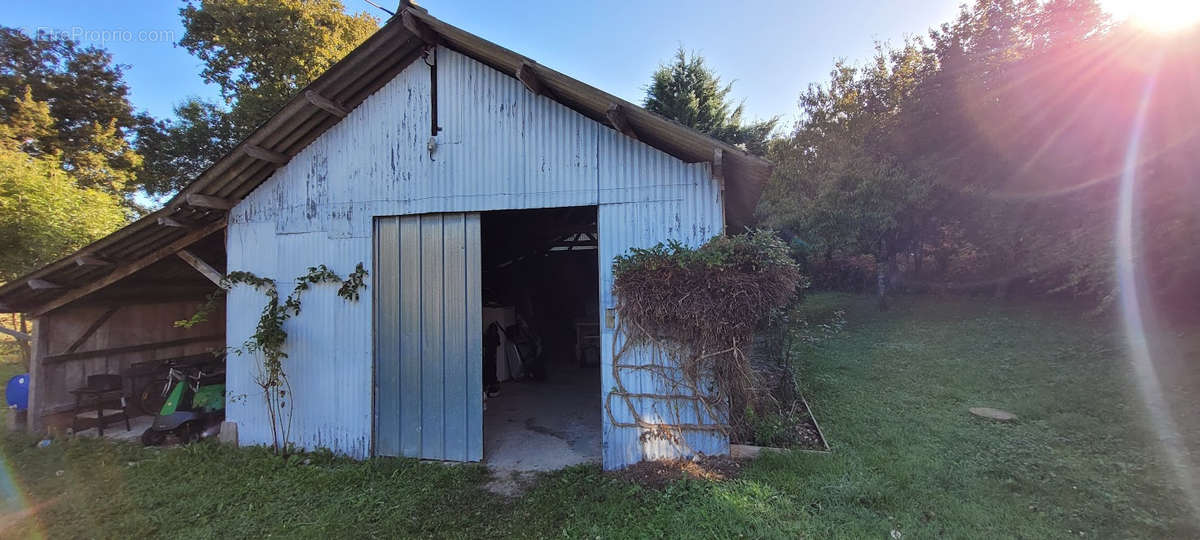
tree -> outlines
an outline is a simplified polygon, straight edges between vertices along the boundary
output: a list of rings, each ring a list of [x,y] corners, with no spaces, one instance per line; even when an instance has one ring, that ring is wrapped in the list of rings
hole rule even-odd
[[[878,52],[874,60],[858,67],[839,62],[826,86],[814,86],[801,96],[802,119],[790,137],[772,143],[770,156],[776,167],[759,209],[762,220],[814,249],[818,261],[872,254],[881,261],[908,259],[910,276],[926,254],[937,261],[941,284],[978,289],[990,286],[999,297],[1015,286],[1036,294],[1069,294],[1106,304],[1113,296],[1118,183],[1131,172],[1136,181],[1133,213],[1139,226],[1133,238],[1144,288],[1160,303],[1181,310],[1195,310],[1182,300],[1200,295],[1200,250],[1192,239],[1200,236],[1200,221],[1194,208],[1200,189],[1194,155],[1200,136],[1190,119],[1200,116],[1194,81],[1200,80],[1200,29],[1172,37],[1153,36],[1124,25],[1112,26],[1094,0],[977,0],[952,21],[930,32],[929,41]],[[1143,128],[1137,159],[1126,159],[1135,125]]]
[[[722,85],[720,77],[706,65],[703,57],[688,53],[681,48],[676,53],[672,63],[661,66],[652,76],[652,82],[647,88],[643,106],[647,109],[711,136],[759,155],[766,154],[767,142],[777,122],[776,116],[765,121],[743,124],[743,104],[734,105],[728,96],[732,90],[732,83]]]
[[[223,96],[231,106],[232,123],[241,134],[246,134],[269,118],[291,97],[377,30],[378,20],[366,13],[347,14],[340,0],[190,0],[181,11],[185,32],[180,44],[204,62],[203,79],[220,87]]]
[[[145,159],[142,184],[150,194],[166,194],[181,188],[234,148],[241,137],[228,112],[218,104],[196,99],[191,99],[182,103],[175,108],[176,119],[144,125],[138,132],[139,147],[142,151]]]
[[[935,200],[935,187],[917,164],[906,161],[891,148],[900,113],[915,87],[931,66],[930,57],[914,42],[894,51],[879,45],[874,60],[860,68],[838,61],[827,86],[813,85],[799,97],[803,119],[789,137],[772,143],[769,157],[776,166],[758,211],[765,224],[799,240],[817,255],[817,264],[830,264],[834,258],[865,254],[875,257],[880,299],[884,306],[888,277],[896,272],[896,255],[910,251],[930,226],[928,206]]]
[[[111,194],[127,196],[137,188],[136,177],[142,161],[128,141],[128,136],[140,125],[149,121],[147,116],[135,113],[127,97],[128,89],[123,79],[124,66],[113,63],[110,53],[95,47],[81,47],[74,40],[51,34],[29,36],[14,28],[0,27],[0,116],[10,125],[23,106],[28,111],[28,104],[21,104],[20,99],[30,99],[47,104],[51,123],[25,143],[26,149],[46,154],[59,154],[62,168],[84,187],[102,187]]]
[[[289,99],[377,30],[379,21],[365,13],[348,14],[339,0],[189,0],[180,12],[186,30],[180,44],[205,63],[201,75],[206,82],[219,85],[225,106],[193,99],[176,106],[176,119],[144,125],[139,131],[139,145],[146,158],[141,182],[151,194],[162,195],[177,190],[196,177],[279,110]]]
[[[51,109],[47,104],[32,100],[28,93],[22,98],[11,102],[9,122],[0,124],[0,280],[8,281],[33,269],[49,263],[113,231],[128,222],[121,198],[107,191],[86,186],[63,167],[60,150],[49,152],[38,149],[30,152],[30,144],[46,133],[53,131]]]

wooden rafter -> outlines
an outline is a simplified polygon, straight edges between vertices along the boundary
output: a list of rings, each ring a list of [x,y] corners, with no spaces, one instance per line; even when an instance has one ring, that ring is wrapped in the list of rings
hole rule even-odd
[[[720,148],[715,148],[712,163],[712,176],[717,183],[721,191],[725,191],[725,177],[723,161],[723,150]]]
[[[284,164],[288,162],[290,158],[286,155],[281,153],[266,149],[255,145],[247,144],[242,148],[248,156],[262,161],[266,161],[279,164]]]
[[[224,277],[223,274],[196,255],[185,249],[175,253],[178,257],[186,262],[215,284],[220,286]]]
[[[425,23],[416,19],[408,10],[401,11],[401,23],[407,30],[417,36],[421,41],[427,45],[435,45],[438,43],[437,34]]]
[[[179,239],[135,261],[120,266],[107,275],[98,280],[68,291],[64,294],[32,310],[34,317],[38,317],[44,314],[117,282],[163,259],[217,231],[224,229],[227,222],[223,219],[190,231]]]
[[[184,197],[186,205],[196,208],[202,208],[216,210],[228,210],[234,207],[238,201],[206,195],[198,194],[189,194]]]
[[[91,255],[79,255],[75,257],[75,262],[77,266],[109,266],[113,264],[111,261],[103,258]]]
[[[158,225],[166,227],[181,228],[188,228],[191,226],[173,218],[165,216],[160,216],[157,220]]]
[[[638,140],[637,134],[620,105],[615,103],[610,105],[606,112],[606,117],[611,125],[618,131],[631,138]]]
[[[523,62],[515,75],[532,93],[539,95],[553,98],[552,92],[546,87],[538,76],[533,67],[529,62]]]
[[[53,289],[62,288],[62,285],[42,279],[34,278],[28,280],[27,284],[31,289],[38,290]]]
[[[313,105],[333,115],[343,118],[350,112],[340,105],[312,90],[308,90],[304,92],[305,99]]]

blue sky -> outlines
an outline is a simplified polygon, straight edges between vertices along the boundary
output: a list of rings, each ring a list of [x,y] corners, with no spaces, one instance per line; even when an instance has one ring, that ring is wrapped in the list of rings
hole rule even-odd
[[[770,0],[735,2],[710,0],[680,1],[648,0],[638,3],[526,0],[507,2],[472,0],[427,0],[420,2],[432,15],[630,101],[639,102],[651,72],[680,46],[700,52],[725,80],[735,80],[733,95],[745,101],[748,116],[762,118],[779,114],[789,126],[796,117],[796,97],[810,83],[824,81],[835,59],[863,60],[872,53],[874,39],[898,43],[907,35],[923,35],[928,28],[953,18],[960,0],[917,0],[817,2]],[[109,49],[117,62],[129,65],[126,74],[134,105],[159,117],[170,116],[172,106],[188,96],[218,97],[217,89],[201,82],[199,61],[174,44],[182,34],[178,13],[181,3],[167,0],[1,0],[0,24],[28,29],[49,28]],[[361,0],[342,0],[350,10],[387,16]],[[397,0],[378,0],[381,5],[393,7]]]

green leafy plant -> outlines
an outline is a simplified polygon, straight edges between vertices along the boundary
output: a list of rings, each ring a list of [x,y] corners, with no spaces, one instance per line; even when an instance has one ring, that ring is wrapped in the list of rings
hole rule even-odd
[[[287,453],[290,433],[292,409],[287,405],[292,390],[282,361],[288,356],[283,350],[288,336],[283,323],[301,312],[301,294],[317,284],[339,284],[337,295],[349,301],[358,301],[360,289],[365,288],[366,271],[360,262],[354,271],[344,280],[323,264],[308,268],[307,274],[297,277],[292,291],[281,303],[276,281],[243,271],[230,272],[221,282],[222,290],[228,290],[237,284],[248,285],[268,297],[254,332],[240,347],[230,347],[226,349],[239,355],[256,355],[259,360],[255,381],[263,392],[273,439],[273,448],[276,453]],[[177,327],[190,327],[207,320],[207,315],[214,309],[223,293],[214,293],[200,310],[189,319],[174,322]]]

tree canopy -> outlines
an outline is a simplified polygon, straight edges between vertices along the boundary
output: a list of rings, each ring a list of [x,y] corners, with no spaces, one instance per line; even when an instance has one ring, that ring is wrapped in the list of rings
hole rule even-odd
[[[866,255],[876,262],[871,270],[905,278],[912,287],[990,287],[1002,294],[1012,284],[1043,293],[1070,293],[1104,301],[1112,296],[1117,185],[1140,104],[1145,103],[1146,138],[1134,168],[1139,184],[1137,212],[1142,223],[1137,243],[1148,264],[1153,288],[1164,295],[1196,277],[1200,252],[1186,237],[1200,234],[1191,198],[1179,196],[1200,189],[1184,148],[1197,148],[1199,134],[1178,119],[1200,117],[1193,84],[1200,74],[1196,34],[1158,38],[1124,25],[1113,26],[1093,0],[980,0],[963,8],[956,19],[899,48],[879,47],[875,57],[861,65],[838,62],[827,83],[810,87],[800,98],[802,119],[788,136],[772,143],[770,157],[777,167],[758,210],[762,220],[796,241],[819,275],[822,265],[845,270],[843,261]],[[1142,99],[1149,80],[1154,80],[1153,93]]]
[[[6,122],[0,123],[0,280],[7,281],[56,259],[105,235],[126,223],[127,215],[121,198],[115,194],[90,186],[91,182],[73,175],[68,167],[64,167],[62,150],[42,147],[41,142],[57,131],[50,104],[34,100],[29,90],[22,96],[8,101]]]
[[[681,48],[676,53],[671,63],[663,65],[652,75],[652,82],[646,89],[646,95],[643,104],[646,109],[664,116],[706,134],[759,155],[765,154],[767,142],[777,122],[776,118],[743,124],[743,105],[733,103],[729,95],[732,90],[732,83],[722,84],[720,77],[706,65],[703,57],[688,53]]]
[[[151,194],[165,194],[177,190],[199,174],[280,109],[290,98],[377,30],[378,20],[364,12],[348,14],[339,0],[189,0],[180,11],[185,33],[179,43],[203,62],[201,78],[219,86],[224,103],[214,103],[191,99],[176,106],[175,118],[143,126],[139,134],[146,160],[142,182]]]
[[[0,113],[5,123],[11,123],[14,115],[22,114],[23,98],[47,105],[49,118],[46,128],[30,135],[34,138],[24,145],[26,150],[38,154],[58,154],[62,167],[82,186],[101,188],[111,194],[128,196],[140,187],[136,179],[143,160],[130,144],[129,137],[139,126],[149,121],[148,116],[136,113],[128,99],[128,88],[123,79],[124,66],[115,64],[107,51],[94,47],[82,47],[76,42],[62,36],[49,34],[27,35],[16,28],[0,27]]]

